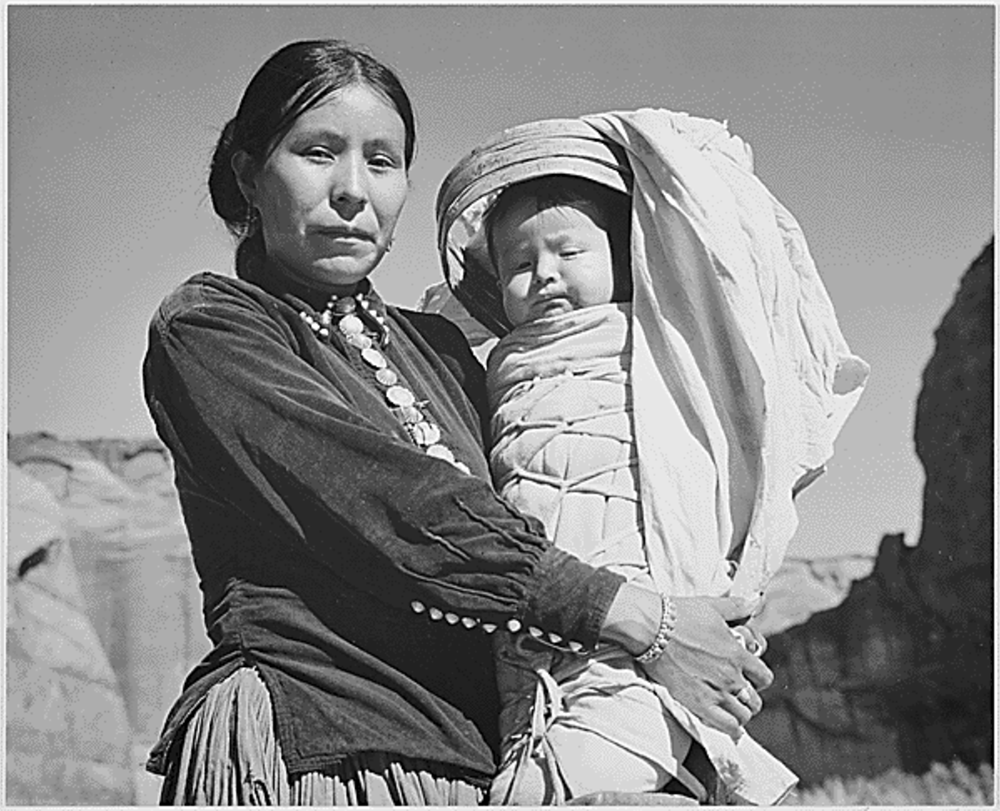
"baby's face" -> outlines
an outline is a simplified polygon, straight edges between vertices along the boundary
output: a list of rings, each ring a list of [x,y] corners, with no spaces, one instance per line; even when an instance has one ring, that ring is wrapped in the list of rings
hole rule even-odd
[[[600,226],[584,204],[562,205],[539,210],[535,198],[526,198],[513,205],[493,227],[492,239],[505,311],[512,325],[517,326],[542,317],[611,302],[614,284],[611,247],[607,231]]]

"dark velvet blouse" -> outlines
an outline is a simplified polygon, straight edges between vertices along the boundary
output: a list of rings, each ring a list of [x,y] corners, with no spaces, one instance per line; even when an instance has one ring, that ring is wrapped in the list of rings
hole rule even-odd
[[[289,774],[324,768],[348,754],[379,751],[433,761],[445,772],[483,783],[494,773],[498,714],[489,634],[484,629],[516,619],[527,628],[592,647],[622,579],[558,551],[544,537],[541,523],[514,510],[492,491],[482,441],[485,399],[484,373],[457,327],[439,316],[386,307],[371,293],[374,308],[383,313],[392,338],[383,352],[394,370],[441,427],[444,442],[472,475],[425,453],[411,441],[358,352],[334,330],[329,338],[318,336],[299,313],[322,310],[324,298],[261,274],[251,282],[202,272],[167,297],[152,320],[144,369],[145,397],[160,436],[172,454],[180,499],[204,598],[205,623],[214,648],[189,676],[147,766],[162,775],[172,743],[209,688],[243,665],[255,665],[271,694],[278,738]]]

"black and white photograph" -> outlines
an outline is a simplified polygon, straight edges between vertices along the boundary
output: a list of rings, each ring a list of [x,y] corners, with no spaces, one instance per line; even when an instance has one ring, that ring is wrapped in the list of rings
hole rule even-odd
[[[3,6],[6,69],[4,343],[6,451],[3,802],[4,806],[301,805],[996,806],[996,592],[994,554],[996,6],[765,4],[7,4]]]

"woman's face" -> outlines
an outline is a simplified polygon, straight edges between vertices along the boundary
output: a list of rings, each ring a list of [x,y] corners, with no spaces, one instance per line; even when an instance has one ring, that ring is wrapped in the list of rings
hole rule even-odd
[[[234,166],[246,197],[258,211],[268,257],[299,282],[326,292],[344,292],[371,273],[386,252],[409,189],[404,157],[405,131],[403,121],[388,101],[365,84],[356,84],[344,88],[299,116],[257,172],[244,158]]]

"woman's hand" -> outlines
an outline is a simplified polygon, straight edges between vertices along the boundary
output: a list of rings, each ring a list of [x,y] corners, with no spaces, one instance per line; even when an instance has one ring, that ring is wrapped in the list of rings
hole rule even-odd
[[[773,681],[773,673],[760,659],[747,651],[727,623],[743,620],[750,616],[754,606],[736,598],[691,598],[674,598],[677,615],[675,629],[663,655],[645,667],[650,678],[666,686],[674,697],[695,714],[702,722],[735,738],[739,737],[741,727],[760,711],[762,703],[757,691],[767,688]]]
[[[674,599],[677,617],[673,633],[662,657],[644,667],[650,678],[666,687],[670,693],[704,723],[735,738],[739,737],[741,728],[763,706],[757,691],[767,688],[773,681],[773,673],[758,657],[748,652],[727,623],[738,623],[752,614],[756,604],[735,598],[690,597]],[[631,584],[624,584],[607,615],[602,637],[619,644],[634,655],[641,653],[652,642],[660,621],[661,603],[657,594]]]

